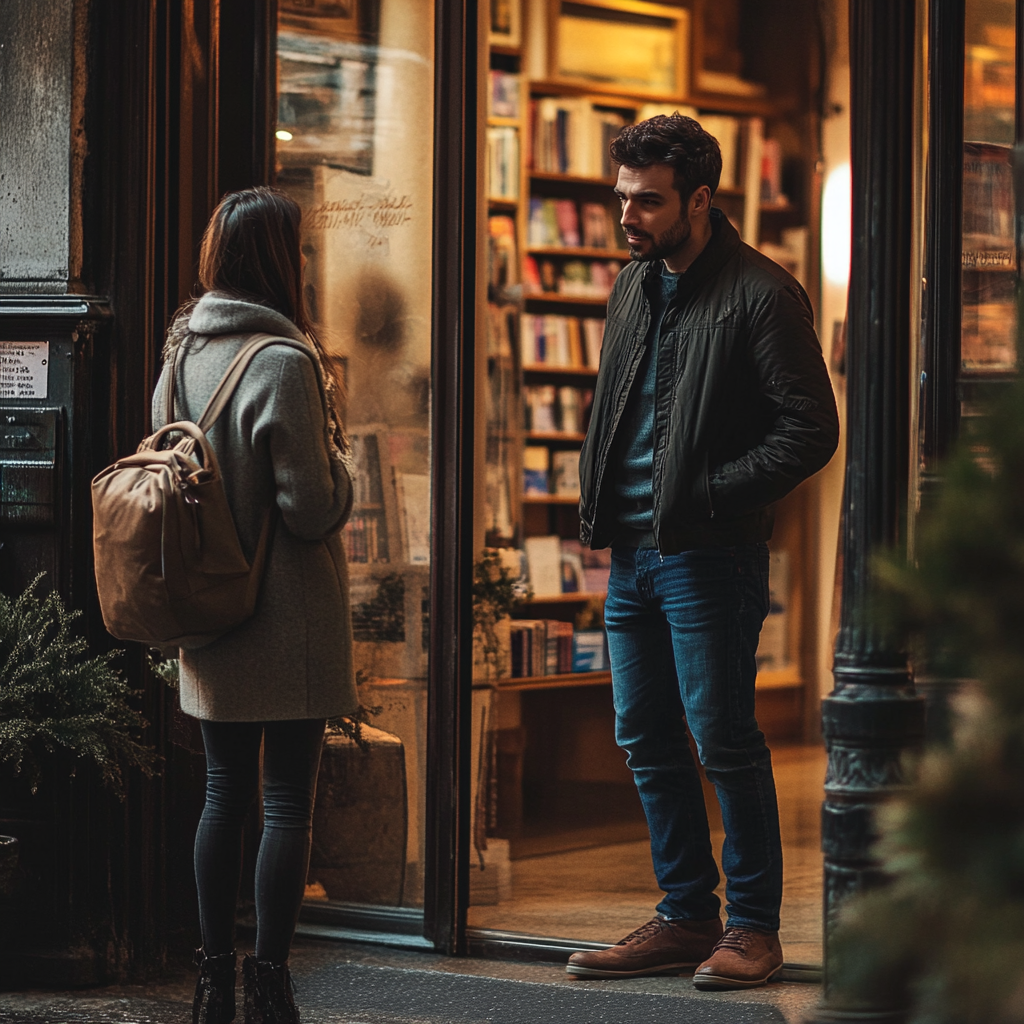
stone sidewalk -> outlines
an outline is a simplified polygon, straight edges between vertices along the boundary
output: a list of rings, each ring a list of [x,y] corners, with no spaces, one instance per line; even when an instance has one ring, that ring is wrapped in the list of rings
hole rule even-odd
[[[748,992],[698,993],[687,975],[616,981],[585,981],[568,978],[562,965],[453,958],[436,954],[341,943],[299,940],[293,951],[292,963],[302,1024],[634,1024],[798,1024],[820,995],[817,985],[783,982]],[[188,1024],[194,976],[181,970],[159,984],[52,993],[0,993],[0,1022],[15,1024]],[[236,1024],[242,1020],[240,1004]]]

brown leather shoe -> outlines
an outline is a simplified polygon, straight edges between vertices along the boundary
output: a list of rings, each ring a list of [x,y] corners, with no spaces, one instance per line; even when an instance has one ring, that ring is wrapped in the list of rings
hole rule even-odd
[[[658,916],[629,934],[613,947],[604,950],[577,952],[570,957],[566,969],[567,973],[580,977],[599,978],[628,977],[671,972],[680,969],[694,967],[710,955],[723,931],[720,919],[716,918],[707,921],[669,920]]]
[[[728,927],[710,957],[698,967],[694,975],[694,986],[699,989],[736,989],[757,987],[765,984],[783,967],[783,954],[777,933],[764,933],[745,928]]]

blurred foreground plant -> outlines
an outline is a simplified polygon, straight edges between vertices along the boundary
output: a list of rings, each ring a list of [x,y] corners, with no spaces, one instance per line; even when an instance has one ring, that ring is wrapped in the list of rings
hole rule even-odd
[[[893,880],[892,886],[854,898],[846,907],[830,955],[830,978],[852,1004],[885,986],[897,1001],[904,1000],[913,1024],[1024,1023],[1024,384],[1018,383],[978,426],[946,467],[945,483],[935,509],[921,519],[914,568],[893,558],[878,561],[877,570],[883,586],[882,613],[896,618],[934,673],[973,680],[955,701],[952,741],[927,751],[918,766],[918,782],[904,801],[885,808],[880,816],[880,855]]]
[[[0,593],[0,762],[25,776],[33,793],[39,787],[42,759],[60,752],[94,762],[105,784],[121,799],[124,795],[123,767],[131,766],[151,775],[156,760],[154,750],[136,739],[148,723],[129,703],[134,693],[112,662],[120,652],[112,651],[89,658],[86,641],[74,632],[72,625],[82,612],[68,610],[56,591],[41,599],[35,594],[43,575],[39,576],[14,600]]]

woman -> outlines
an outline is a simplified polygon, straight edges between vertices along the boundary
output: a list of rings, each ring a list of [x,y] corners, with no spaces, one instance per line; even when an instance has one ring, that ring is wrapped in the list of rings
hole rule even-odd
[[[303,306],[298,205],[281,192],[261,187],[228,194],[215,210],[203,239],[200,260],[201,298],[178,312],[168,333],[163,374],[168,373],[179,345],[173,412],[163,408],[163,375],[154,396],[154,428],[174,419],[196,419],[237,351],[257,331],[306,343],[308,353],[282,343],[258,351],[224,413],[209,432],[243,549],[251,560],[269,509],[273,525],[257,609],[251,618],[206,647],[180,651],[181,710],[200,720],[207,761],[206,800],[195,841],[195,867],[203,945],[195,956],[200,968],[193,1011],[193,1024],[225,1024],[235,1018],[235,912],[240,881],[243,822],[258,792],[260,750],[263,745],[263,828],[255,879],[257,929],[255,954],[243,960],[246,1024],[286,1024],[298,1021],[287,963],[308,868],[313,802],[326,718],[352,713],[357,704],[353,678],[347,573],[339,532],[352,506],[347,446],[333,405],[337,390]]]

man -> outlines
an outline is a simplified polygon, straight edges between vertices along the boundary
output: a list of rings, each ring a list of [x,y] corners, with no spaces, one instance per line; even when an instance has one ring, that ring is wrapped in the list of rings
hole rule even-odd
[[[782,854],[771,758],[754,716],[755,651],[768,604],[768,548],[775,502],[827,463],[838,445],[838,416],[805,292],[787,272],[746,244],[712,202],[722,169],[719,144],[689,117],[659,116],[624,129],[610,149],[619,169],[616,189],[632,261],[619,275],[611,295],[590,427],[580,460],[582,540],[593,548],[612,546],[612,568],[605,614],[612,671],[617,743],[625,749],[648,821],[655,872],[664,895],[656,917],[607,950],[573,954],[567,972],[586,977],[623,977],[696,966],[694,982],[698,988],[745,988],[764,984],[783,966],[778,934],[782,884]],[[687,727],[721,806],[726,835],[723,851],[728,922],[723,934],[715,888],[719,882],[699,775],[687,741]]]

